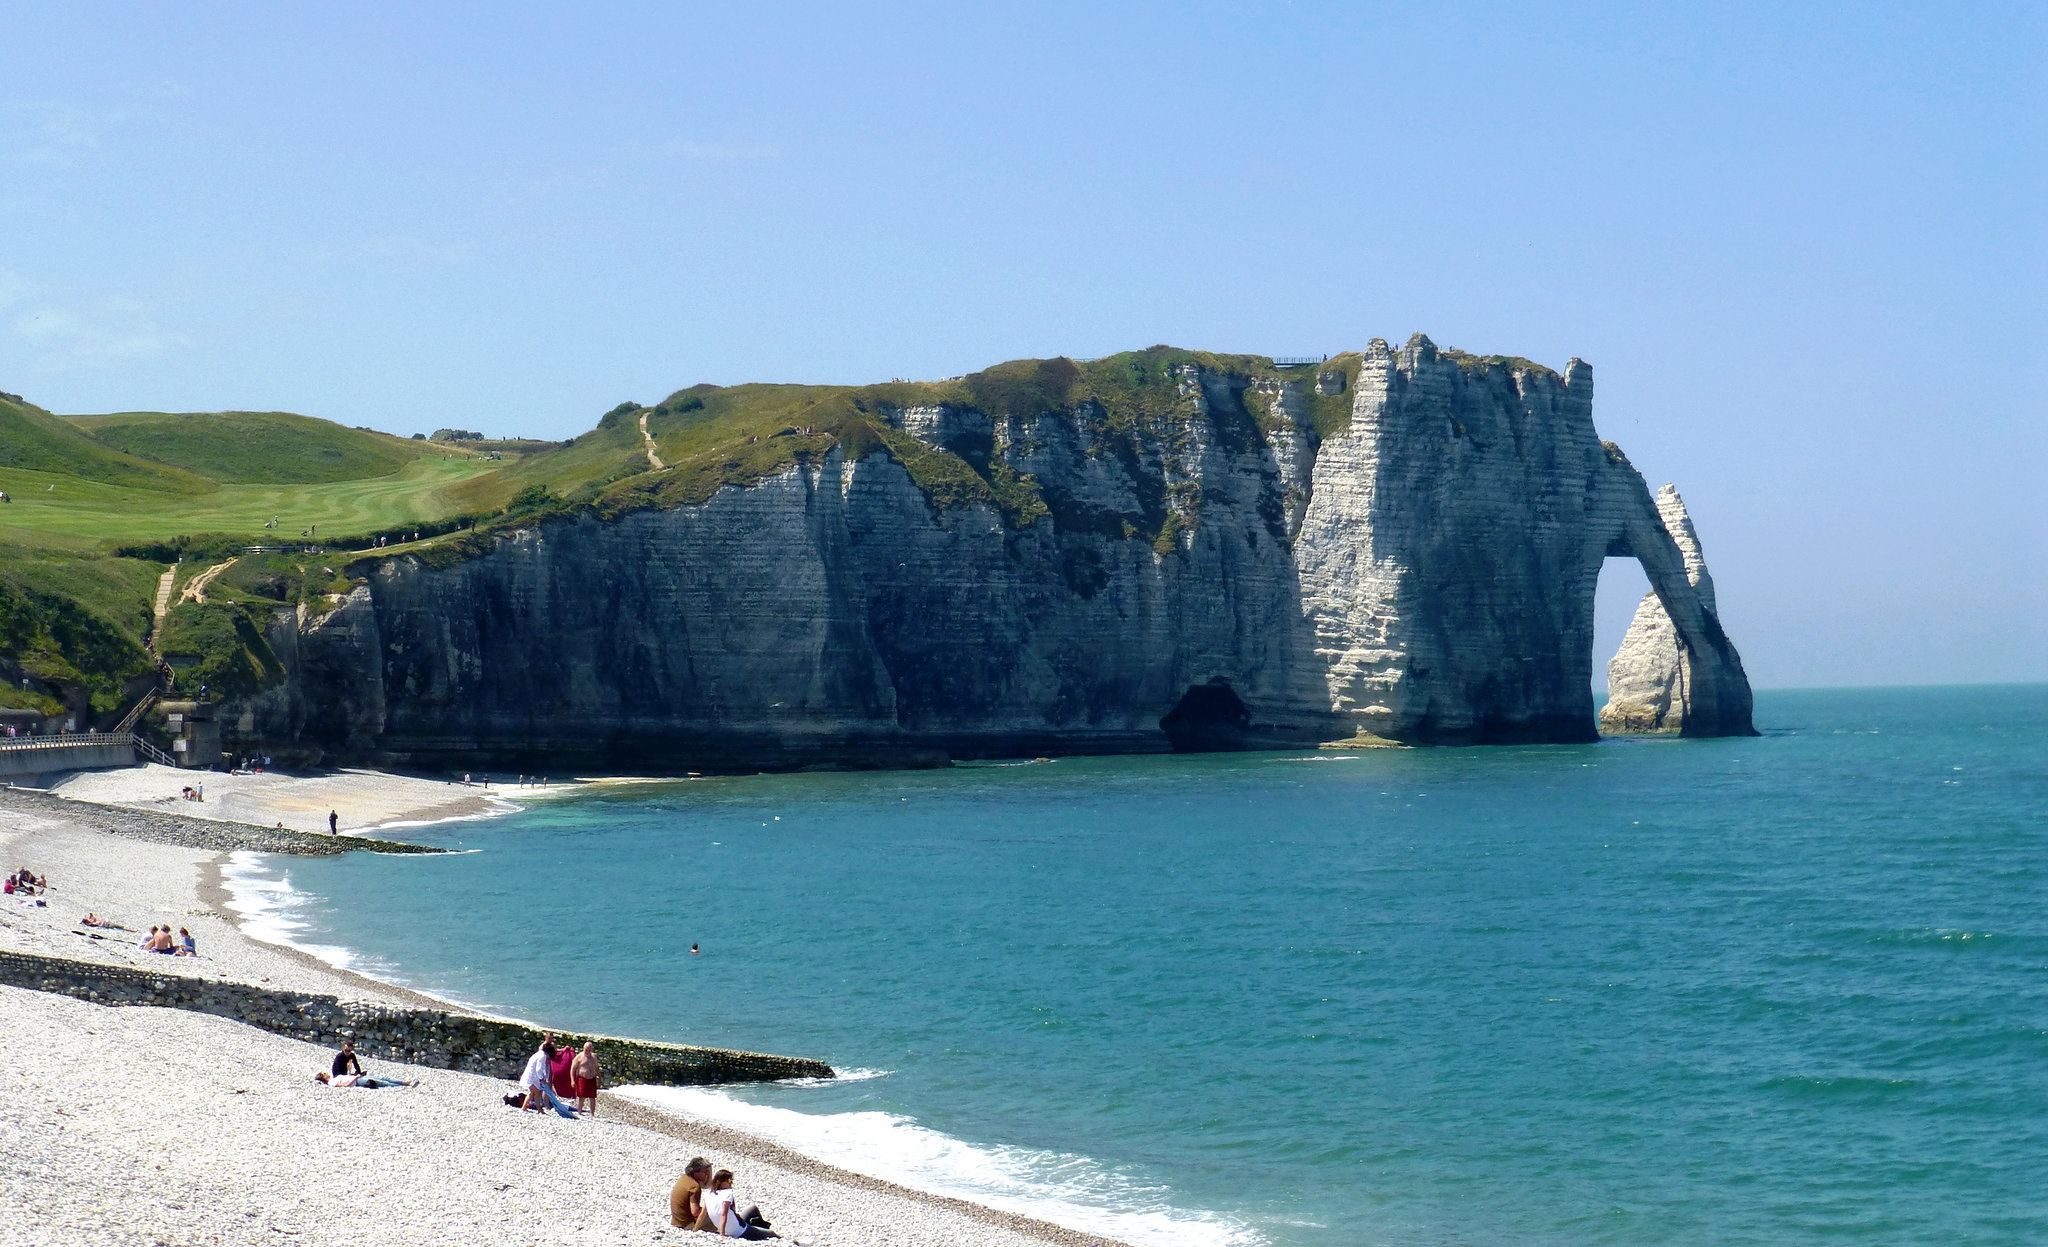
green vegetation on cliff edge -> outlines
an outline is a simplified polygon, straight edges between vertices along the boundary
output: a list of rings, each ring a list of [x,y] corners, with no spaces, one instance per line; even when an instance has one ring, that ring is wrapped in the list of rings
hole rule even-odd
[[[180,671],[180,686],[250,693],[284,676],[262,633],[276,609],[329,610],[379,560],[408,554],[440,566],[487,552],[500,530],[581,513],[602,518],[703,502],[726,485],[748,485],[834,452],[893,457],[937,508],[987,503],[1020,529],[1056,513],[1037,480],[1019,473],[985,436],[934,446],[899,428],[911,407],[983,413],[1002,431],[1048,413],[1073,413],[1092,441],[1088,453],[1114,454],[1134,466],[1193,409],[1182,385],[1197,371],[1214,381],[1212,415],[1219,436],[1265,440],[1287,420],[1276,394],[1290,386],[1316,438],[1338,436],[1348,425],[1361,356],[1347,353],[1307,367],[1277,368],[1270,358],[1155,347],[1092,360],[1022,359],[943,381],[837,386],[780,384],[695,385],[648,407],[623,402],[570,442],[430,443],[280,412],[52,414],[11,395],[0,395],[0,488],[14,500],[0,509],[0,671],[12,673],[12,699],[41,705],[90,698],[97,719],[118,707],[121,688],[149,670],[150,601],[158,573],[182,558],[180,588],[204,567],[237,558],[201,601],[176,601],[165,622],[161,649]],[[1120,526],[1120,536],[1148,539],[1165,555],[1198,513],[1198,489],[1176,482]],[[1469,374],[1499,377],[1548,370],[1516,357],[1441,352]],[[1101,517],[1060,513],[1060,524],[1097,524]],[[649,438],[664,468],[649,463]]]

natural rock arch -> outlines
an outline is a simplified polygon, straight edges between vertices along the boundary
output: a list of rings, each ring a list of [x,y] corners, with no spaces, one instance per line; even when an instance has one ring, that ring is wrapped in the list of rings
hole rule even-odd
[[[1608,667],[1609,698],[1598,717],[1602,731],[1611,734],[1669,733],[1693,736],[1754,735],[1751,692],[1739,658],[1719,622],[1712,579],[1704,561],[1694,525],[1674,485],[1666,483],[1655,496],[1656,532],[1639,518],[1632,520],[1621,548],[1609,552],[1636,557],[1653,585],[1639,604],[1629,630]]]

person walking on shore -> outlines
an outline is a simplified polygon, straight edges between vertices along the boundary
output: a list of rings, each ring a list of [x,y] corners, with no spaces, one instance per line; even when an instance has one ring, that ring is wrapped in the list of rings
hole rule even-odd
[[[671,1225],[678,1228],[694,1230],[703,1214],[702,1188],[711,1180],[712,1167],[706,1158],[694,1157],[688,1162],[684,1173],[671,1188]]]
[[[331,809],[328,818],[330,835],[338,835],[338,813]]]
[[[575,1104],[579,1111],[585,1111],[595,1118],[597,1093],[601,1074],[600,1065],[592,1042],[586,1042],[571,1063],[571,1075]]]

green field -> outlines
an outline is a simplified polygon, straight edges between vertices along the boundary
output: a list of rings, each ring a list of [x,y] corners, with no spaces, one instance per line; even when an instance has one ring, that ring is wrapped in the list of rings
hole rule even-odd
[[[114,450],[181,468],[221,484],[304,484],[346,481],[389,475],[424,454],[445,452],[443,444],[410,440],[291,413],[269,412],[174,413],[130,412],[105,415],[65,417],[66,421]]]
[[[0,507],[0,541],[23,544],[50,543],[77,549],[105,540],[119,543],[161,540],[181,534],[228,533],[259,541],[296,540],[306,528],[317,526],[319,535],[339,538],[436,520],[455,513],[460,504],[447,496],[448,488],[505,466],[480,459],[421,457],[384,476],[319,484],[225,484],[206,493],[170,495],[45,472],[0,468],[0,488],[15,500]],[[275,529],[264,528],[275,516],[280,521]]]

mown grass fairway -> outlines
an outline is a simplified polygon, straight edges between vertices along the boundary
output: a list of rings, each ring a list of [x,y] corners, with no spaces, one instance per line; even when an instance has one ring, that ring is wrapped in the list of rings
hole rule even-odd
[[[62,419],[114,450],[181,468],[222,484],[320,483],[386,476],[425,454],[461,454],[442,444],[411,440],[291,413],[230,411],[211,413],[134,412],[66,416]]]
[[[0,507],[0,541],[80,547],[101,541],[158,541],[178,534],[223,533],[271,540],[296,540],[309,526],[335,538],[442,518],[461,509],[443,493],[448,487],[500,469],[504,464],[480,459],[421,457],[390,475],[321,484],[222,485],[208,493],[175,495],[115,486],[56,473],[0,468],[0,488],[15,500]],[[264,529],[274,515],[280,519],[276,529]]]

